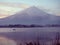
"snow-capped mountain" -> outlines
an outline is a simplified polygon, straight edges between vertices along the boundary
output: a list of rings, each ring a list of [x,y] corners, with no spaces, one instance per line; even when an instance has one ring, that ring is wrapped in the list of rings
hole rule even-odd
[[[11,24],[37,24],[41,25],[50,24],[60,24],[60,17],[58,16],[52,15],[45,12],[40,9],[39,9],[36,7],[31,7],[29,8],[28,8],[22,11],[18,12],[15,14],[11,16],[1,19],[0,20],[0,25]]]

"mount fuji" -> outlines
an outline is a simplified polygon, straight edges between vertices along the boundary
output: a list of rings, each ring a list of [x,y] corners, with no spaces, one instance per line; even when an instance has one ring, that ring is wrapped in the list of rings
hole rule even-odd
[[[25,10],[18,12],[11,16],[1,19],[0,20],[0,25],[15,24],[36,24],[40,25],[53,24],[60,24],[60,16],[56,16],[51,14],[49,14],[45,12],[40,9],[39,9],[36,7],[32,7],[25,9]]]

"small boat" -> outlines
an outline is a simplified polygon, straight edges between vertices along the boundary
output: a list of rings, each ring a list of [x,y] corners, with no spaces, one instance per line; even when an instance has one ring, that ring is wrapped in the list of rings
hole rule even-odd
[[[17,29],[12,29],[15,31]]]

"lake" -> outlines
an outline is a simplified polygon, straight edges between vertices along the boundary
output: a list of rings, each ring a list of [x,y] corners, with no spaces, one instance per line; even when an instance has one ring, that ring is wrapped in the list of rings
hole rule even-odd
[[[57,35],[57,33],[60,33],[60,27],[53,27],[53,28],[52,27],[46,27],[45,28],[43,27],[43,28],[0,28],[0,45],[25,45],[26,42],[36,42],[38,41],[41,42],[41,45],[45,44],[44,45],[54,45],[52,43],[54,43],[56,39],[56,35]],[[3,40],[7,40],[7,41],[3,41]],[[21,42],[22,44],[20,44]],[[2,43],[1,40],[2,40]],[[4,43],[4,42],[6,42]],[[9,41],[9,42],[8,42]]]

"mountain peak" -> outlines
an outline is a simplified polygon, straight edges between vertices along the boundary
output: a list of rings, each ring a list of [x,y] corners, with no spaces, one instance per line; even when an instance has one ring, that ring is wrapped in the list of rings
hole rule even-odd
[[[33,8],[31,9],[39,9],[35,6],[32,6],[27,9]]]
[[[53,15],[48,14],[40,9],[34,6],[33,6],[31,7],[30,7],[22,11],[18,12],[15,14],[6,18],[2,20],[0,20],[0,24],[43,24],[41,25],[46,24],[60,24],[59,21],[60,21],[60,17],[58,18],[55,16],[51,16]]]
[[[40,9],[34,6],[32,6],[26,9],[27,10],[40,10]]]
[[[47,13],[40,9],[34,6],[28,8],[21,12],[23,13],[27,13],[29,15],[37,15],[35,16],[39,15],[40,16],[47,15]]]

